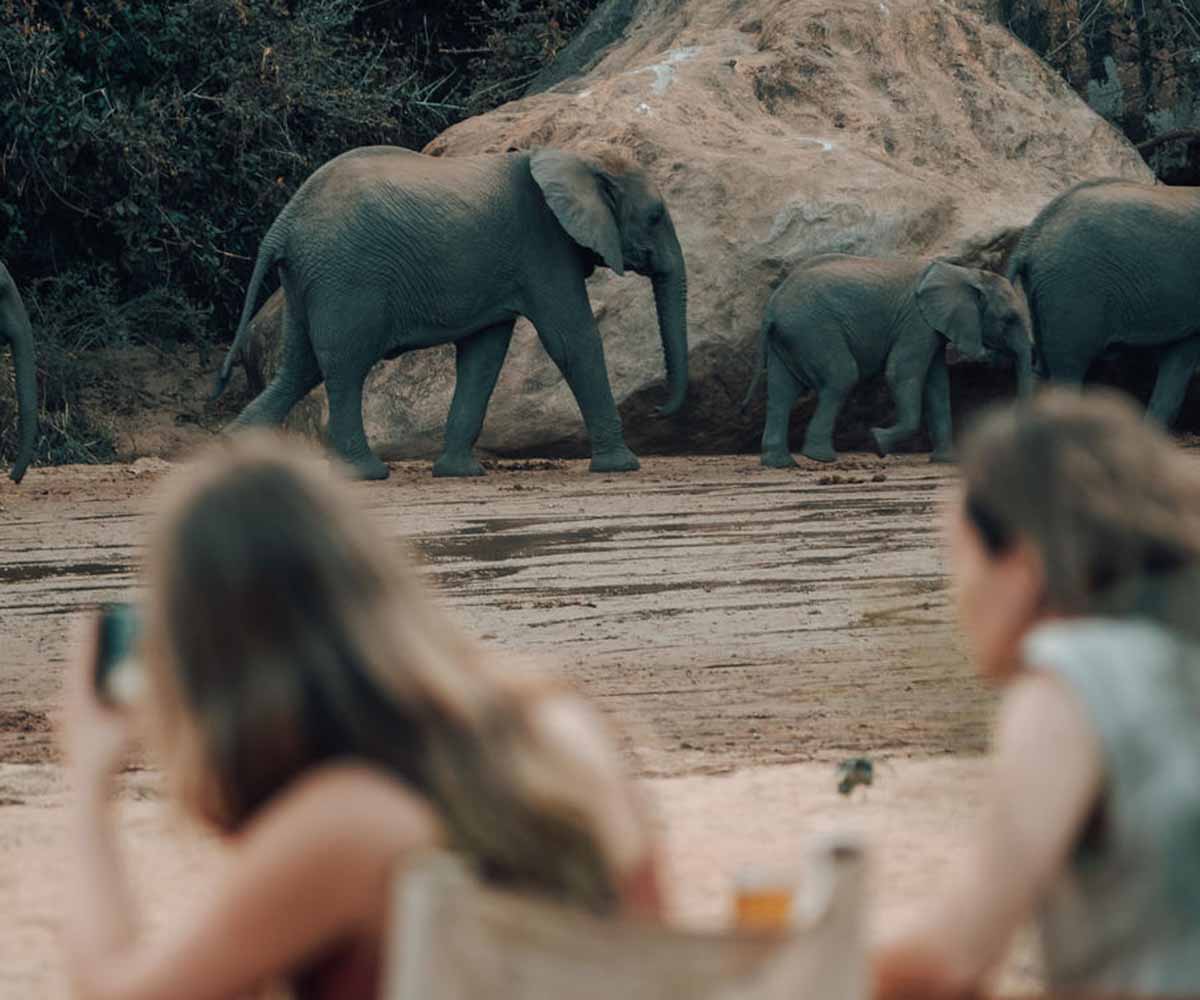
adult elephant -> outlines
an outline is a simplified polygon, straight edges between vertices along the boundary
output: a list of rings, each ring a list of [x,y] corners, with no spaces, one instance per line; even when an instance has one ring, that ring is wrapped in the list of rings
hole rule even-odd
[[[1150,186],[1120,179],[1100,179],[1079,184],[1052,200],[1027,228],[1010,262],[1008,276],[1029,299],[1033,333],[1045,376],[1058,382],[1081,383],[1093,361],[1111,349],[1129,346],[1160,348],[1159,369],[1147,412],[1167,426],[1173,423],[1200,355],[1200,189]]]
[[[761,329],[761,363],[742,405],[747,405],[764,370],[768,381],[767,415],[762,440],[762,465],[777,467],[794,467],[788,440],[789,417],[801,390],[817,391],[818,404],[807,428],[802,454],[825,463],[836,459],[832,438],[835,422],[848,395],[860,380],[884,371],[897,410],[893,426],[871,430],[879,454],[886,454],[920,429],[923,411],[933,443],[932,461],[952,460],[952,431],[945,345],[951,342],[966,357],[982,359],[993,353],[1007,354],[1015,360],[1019,391],[1026,395],[1032,388],[1031,341],[1024,303],[1003,275],[940,261],[825,254],[805,261],[789,275],[768,301]]]
[[[671,394],[658,412],[671,415],[683,407],[687,386],[686,270],[672,219],[656,186],[642,170],[612,154],[590,157],[552,150],[442,159],[382,145],[352,150],[325,164],[299,188],[267,233],[257,259],[235,341],[221,369],[216,394],[222,390],[243,342],[263,276],[277,262],[287,303],[280,367],[268,386],[243,411],[235,425],[282,422],[294,404],[324,379],[329,398],[330,433],[334,446],[362,478],[385,479],[389,470],[369,449],[362,422],[362,384],[374,363],[418,348],[453,342],[457,350],[456,383],[441,453],[433,475],[460,476],[484,473],[472,453],[518,316],[527,316],[574,394],[590,436],[593,472],[637,470],[638,460],[626,445],[584,281],[598,265],[651,277]]]
[[[10,474],[12,481],[20,483],[33,456],[38,431],[35,360],[32,329],[24,304],[12,278],[4,264],[0,261],[0,343],[7,343],[11,349],[15,374],[18,409],[18,446],[16,458]]]

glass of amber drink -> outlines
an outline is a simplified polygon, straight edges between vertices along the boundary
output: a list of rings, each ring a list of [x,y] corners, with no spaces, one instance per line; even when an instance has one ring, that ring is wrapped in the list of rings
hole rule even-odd
[[[739,930],[762,931],[785,930],[791,925],[793,902],[796,891],[796,874],[775,870],[746,869],[738,873],[735,882],[734,923]]]

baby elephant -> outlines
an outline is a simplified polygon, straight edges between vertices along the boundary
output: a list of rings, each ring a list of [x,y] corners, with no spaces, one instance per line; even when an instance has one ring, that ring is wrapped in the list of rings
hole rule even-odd
[[[923,408],[933,443],[932,461],[953,461],[949,387],[944,348],[947,340],[969,359],[985,358],[993,351],[1005,352],[1015,359],[1020,394],[1028,394],[1032,385],[1032,346],[1025,302],[1008,281],[997,274],[938,261],[869,258],[829,253],[807,260],[791,273],[769,300],[762,325],[760,367],[742,405],[747,405],[765,368],[768,387],[767,417],[762,439],[762,465],[777,467],[796,466],[788,447],[788,418],[801,391],[815,389],[819,401],[807,428],[802,454],[825,463],[836,459],[832,438],[835,421],[849,393],[860,380],[884,371],[898,412],[893,426],[871,430],[879,455],[884,455],[919,430]]]

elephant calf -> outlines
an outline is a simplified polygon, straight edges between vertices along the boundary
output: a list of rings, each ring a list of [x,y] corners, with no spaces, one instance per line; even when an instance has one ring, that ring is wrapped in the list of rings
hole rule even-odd
[[[332,443],[362,478],[385,479],[389,470],[368,448],[362,421],[362,384],[375,362],[419,348],[453,342],[457,350],[456,382],[441,456],[434,465],[434,475],[479,475],[484,472],[472,453],[518,317],[527,317],[575,396],[590,436],[593,471],[611,472],[638,469],[638,460],[626,446],[584,280],[600,265],[623,274],[627,268],[652,280],[671,396],[659,412],[670,415],[683,407],[687,383],[686,271],[671,217],[653,181],[637,167],[616,157],[588,157],[552,150],[442,159],[383,145],[352,150],[323,165],[299,188],[266,234],[255,265],[237,335],[222,368],[214,396],[222,390],[245,339],[261,282],[272,265],[278,264],[286,301],[281,363],[271,382],[239,416],[237,424],[281,423],[293,406],[322,380],[328,392]]]
[[[14,282],[4,264],[0,261],[0,344],[7,342],[11,349],[15,374],[18,410],[18,450],[10,476],[14,482],[20,483],[32,458],[38,436],[36,376],[32,328],[23,302]]]
[[[1004,276],[938,261],[931,263],[913,259],[881,259],[827,253],[804,262],[787,277],[768,302],[761,330],[759,369],[742,405],[748,403],[765,368],[768,386],[767,416],[762,439],[762,464],[775,467],[795,466],[788,447],[788,419],[801,390],[816,390],[819,402],[806,430],[803,455],[825,463],[836,459],[832,438],[835,421],[849,393],[860,380],[884,371],[898,414],[892,427],[871,430],[878,451],[882,456],[919,430],[923,409],[933,443],[932,461],[952,461],[952,435],[948,378],[944,350],[947,340],[968,358],[983,358],[992,350],[1007,352],[1015,358],[1021,394],[1032,389],[1031,343],[1025,303]]]

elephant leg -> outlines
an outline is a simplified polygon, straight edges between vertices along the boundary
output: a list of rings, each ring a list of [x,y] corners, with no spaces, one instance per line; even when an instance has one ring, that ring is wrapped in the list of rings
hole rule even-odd
[[[1147,409],[1147,416],[1156,420],[1166,427],[1170,427],[1174,422],[1200,358],[1200,334],[1175,343],[1164,352],[1160,361],[1155,384]]]
[[[598,472],[634,471],[639,468],[639,460],[626,445],[620,420],[610,386],[602,343],[582,285],[579,293],[583,303],[561,304],[532,319],[541,341],[552,359],[564,376],[578,404],[590,438],[592,456],[589,471]]]
[[[788,436],[790,416],[800,392],[800,385],[776,354],[778,347],[769,344],[766,360],[767,376],[767,403],[766,416],[762,438],[761,464],[768,467],[789,468],[798,466],[790,453]]]
[[[926,377],[931,361],[930,355],[893,349],[888,359],[886,377],[896,408],[896,419],[892,426],[885,428],[872,428],[871,433],[876,445],[876,451],[881,456],[891,453],[897,445],[908,439],[919,430]]]
[[[944,353],[937,352],[926,376],[924,392],[924,412],[933,447],[931,462],[950,462],[955,461],[948,372]]]
[[[371,452],[365,434],[362,415],[363,385],[368,371],[348,368],[326,372],[325,382],[329,403],[329,431],[331,440],[336,450],[349,465],[357,478],[372,480],[386,479],[389,474],[388,467]]]
[[[1046,349],[1043,353],[1043,367],[1048,381],[1067,388],[1081,388],[1093,360],[1090,356],[1085,358],[1075,355],[1061,354]]]
[[[1067,297],[1060,288],[1058,294],[1045,295],[1040,303],[1037,328],[1040,332],[1037,347],[1041,360],[1044,375],[1048,381],[1067,386],[1081,387],[1094,359],[1102,352],[1107,325],[1102,300],[1096,297],[1076,296]]]
[[[805,456],[816,461],[827,462],[835,461],[837,457],[833,444],[833,435],[837,419],[847,399],[857,382],[859,373],[857,364],[844,344],[839,344],[827,361],[822,385],[818,388],[818,404],[807,427],[802,451]]]
[[[286,307],[283,311],[283,344],[280,365],[270,383],[242,412],[230,427],[236,428],[257,425],[281,425],[293,407],[321,382],[322,375],[304,320],[295,310]]]
[[[819,390],[817,406],[807,427],[802,451],[805,456],[815,461],[826,462],[836,461],[837,456],[832,439],[836,421],[852,388],[841,384],[827,386]]]
[[[472,453],[482,427],[489,401],[497,380],[511,340],[514,323],[509,321],[486,329],[456,344],[456,384],[446,427],[443,451],[433,467],[433,476],[475,476],[484,474],[484,470]]]

